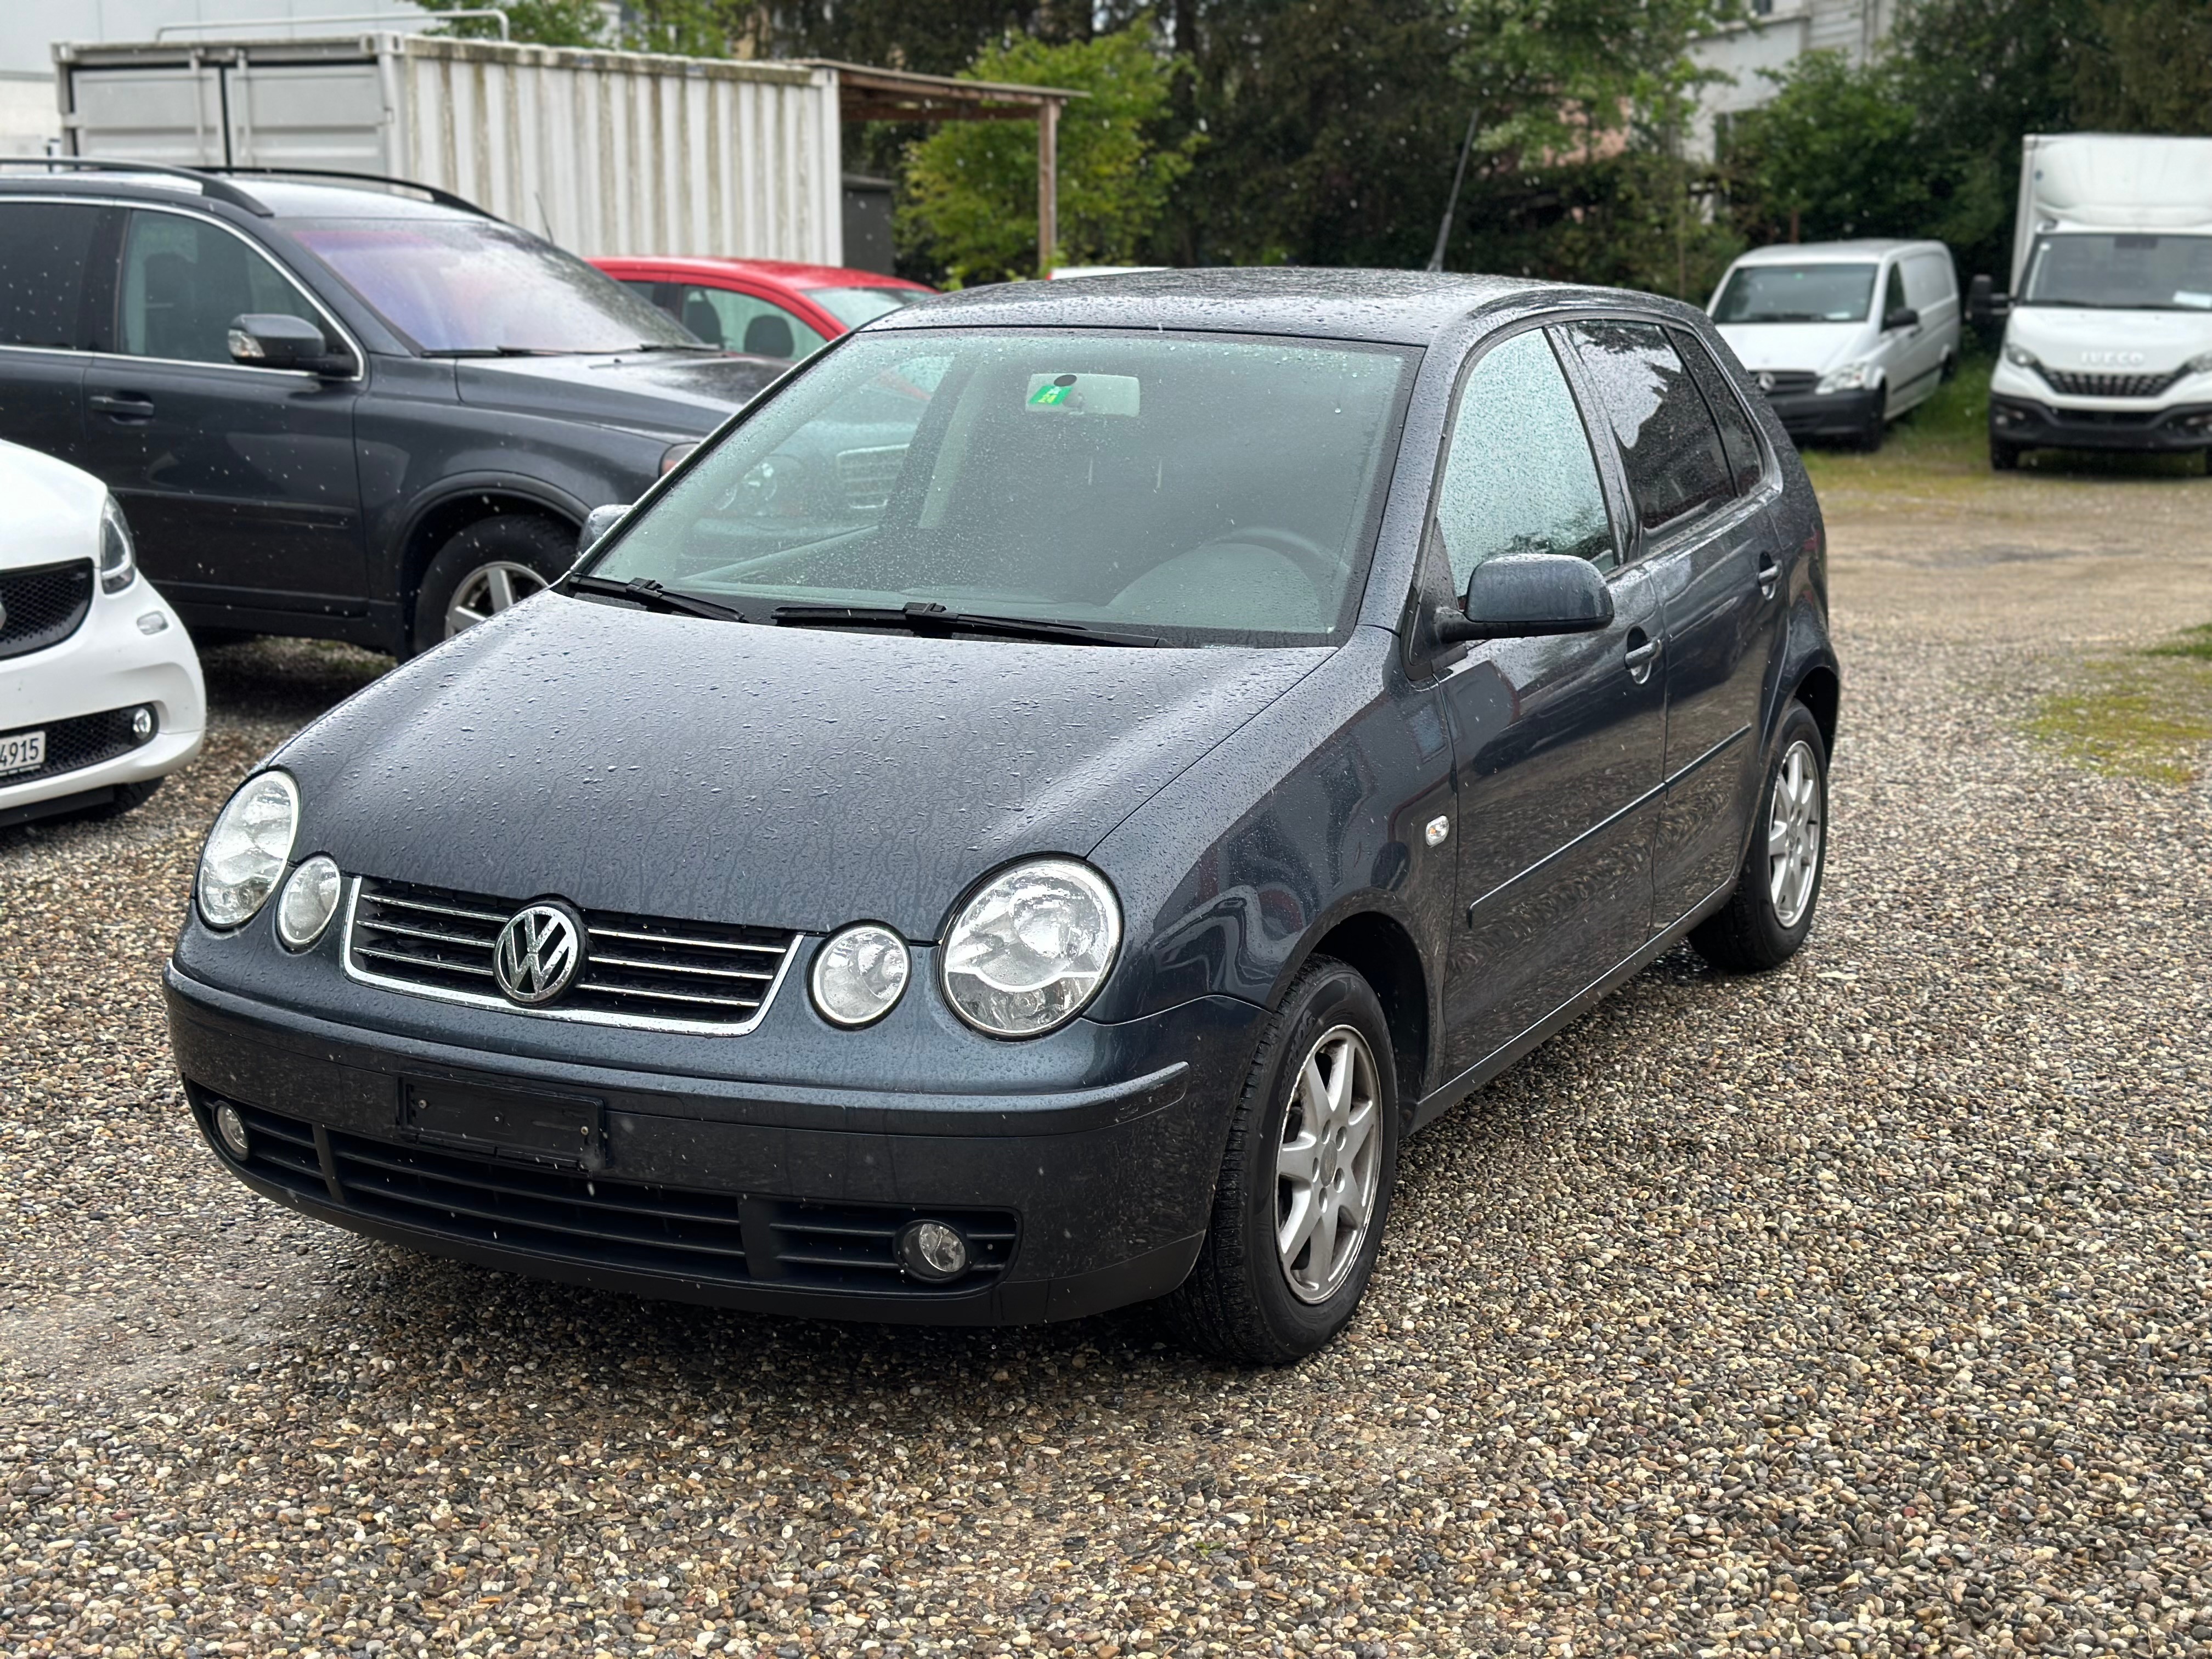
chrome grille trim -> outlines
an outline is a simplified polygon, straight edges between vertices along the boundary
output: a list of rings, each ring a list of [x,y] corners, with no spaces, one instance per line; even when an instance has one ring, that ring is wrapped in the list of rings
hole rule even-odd
[[[601,956],[590,949],[576,982],[560,1002],[541,1006],[522,1006],[494,992],[444,981],[453,977],[493,981],[492,952],[499,932],[513,913],[471,908],[465,895],[460,902],[389,890],[397,884],[350,877],[341,950],[344,970],[356,981],[410,995],[509,1013],[572,1023],[712,1036],[742,1036],[756,1028],[772,1005],[805,936],[793,931],[780,946],[680,933],[681,922],[658,932],[654,919],[621,917],[629,926],[586,924],[589,941],[619,939],[668,951],[751,953],[760,965],[737,966],[748,958],[723,957],[727,967],[671,958],[656,960],[637,951]],[[606,1000],[615,1006],[574,1006],[576,997]],[[662,1006],[632,1010],[621,1005],[641,1002]],[[403,913],[404,922],[383,915],[387,908]],[[452,918],[459,926],[440,927],[441,918]]]

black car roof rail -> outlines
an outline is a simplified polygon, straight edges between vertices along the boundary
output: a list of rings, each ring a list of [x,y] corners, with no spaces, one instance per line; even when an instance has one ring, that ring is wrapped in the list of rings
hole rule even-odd
[[[259,176],[275,179],[336,179],[381,184],[422,194],[435,204],[488,218],[497,217],[473,203],[443,189],[410,179],[362,172],[307,167],[226,165],[209,167],[209,172],[228,175]]]
[[[0,156],[0,167],[125,173],[173,177],[197,184],[204,196],[264,217],[273,216],[273,210],[249,193],[216,175],[216,170],[116,158],[54,155],[51,156]]]

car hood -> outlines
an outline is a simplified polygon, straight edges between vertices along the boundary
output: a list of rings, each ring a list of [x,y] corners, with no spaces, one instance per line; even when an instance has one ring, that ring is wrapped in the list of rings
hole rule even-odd
[[[580,418],[643,429],[690,434],[708,433],[791,367],[781,360],[734,355],[683,353],[456,359],[458,393],[464,404]]]
[[[586,908],[809,930],[877,919],[919,940],[934,939],[963,890],[1005,860],[1041,851],[1086,854],[1127,815],[1327,659],[1328,650],[1112,648],[779,629],[646,613],[544,593],[398,669],[310,726],[278,754],[302,787],[300,853],[328,852],[344,871],[514,899],[559,895]]]
[[[2175,371],[2185,362],[2212,347],[2212,312],[2083,309],[2033,305],[2015,307],[2008,319],[2006,341],[2030,351],[2051,369],[2075,373],[2163,374]]]
[[[1851,323],[1790,324],[1775,323],[1717,325],[1717,330],[1748,370],[1774,369],[1823,372],[1871,349],[1865,322]]]

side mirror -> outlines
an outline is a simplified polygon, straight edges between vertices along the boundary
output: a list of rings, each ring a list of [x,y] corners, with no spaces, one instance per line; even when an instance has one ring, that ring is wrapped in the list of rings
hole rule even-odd
[[[1470,578],[1459,617],[1440,611],[1434,622],[1438,643],[1448,644],[1473,640],[1528,637],[1595,631],[1608,626],[1615,616],[1611,592],[1602,575],[1589,561],[1572,555],[1543,554],[1495,557],[1477,567]]]
[[[1968,293],[1967,311],[1970,320],[1978,325],[1988,325],[2007,313],[2010,306],[2010,295],[1995,294],[1993,279],[1986,275],[1977,275],[1971,280]]]
[[[579,533],[577,550],[580,556],[587,551],[615,527],[629,512],[632,503],[617,503],[600,506],[589,513]]]
[[[1900,307],[1887,313],[1884,317],[1882,325],[1884,332],[1916,327],[1920,324],[1920,315],[1917,309],[1908,307]]]
[[[247,313],[234,319],[228,331],[228,353],[234,362],[249,366],[301,370],[320,374],[342,375],[352,373],[356,365],[349,352],[334,349],[316,324],[299,317],[279,313]]]

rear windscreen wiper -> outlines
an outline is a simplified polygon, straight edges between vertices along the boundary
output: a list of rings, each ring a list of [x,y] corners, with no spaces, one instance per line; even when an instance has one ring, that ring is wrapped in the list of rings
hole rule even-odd
[[[1098,629],[1073,623],[951,611],[939,604],[913,601],[901,607],[848,606],[830,605],[787,605],[776,607],[772,616],[775,624],[787,626],[901,627],[922,636],[944,637],[957,634],[1063,643],[1149,647],[1164,646],[1168,641],[1158,636]]]
[[[647,609],[714,620],[744,622],[748,620],[742,611],[707,599],[665,587],[651,579],[639,578],[620,580],[585,574],[566,584],[571,592],[629,601]]]

